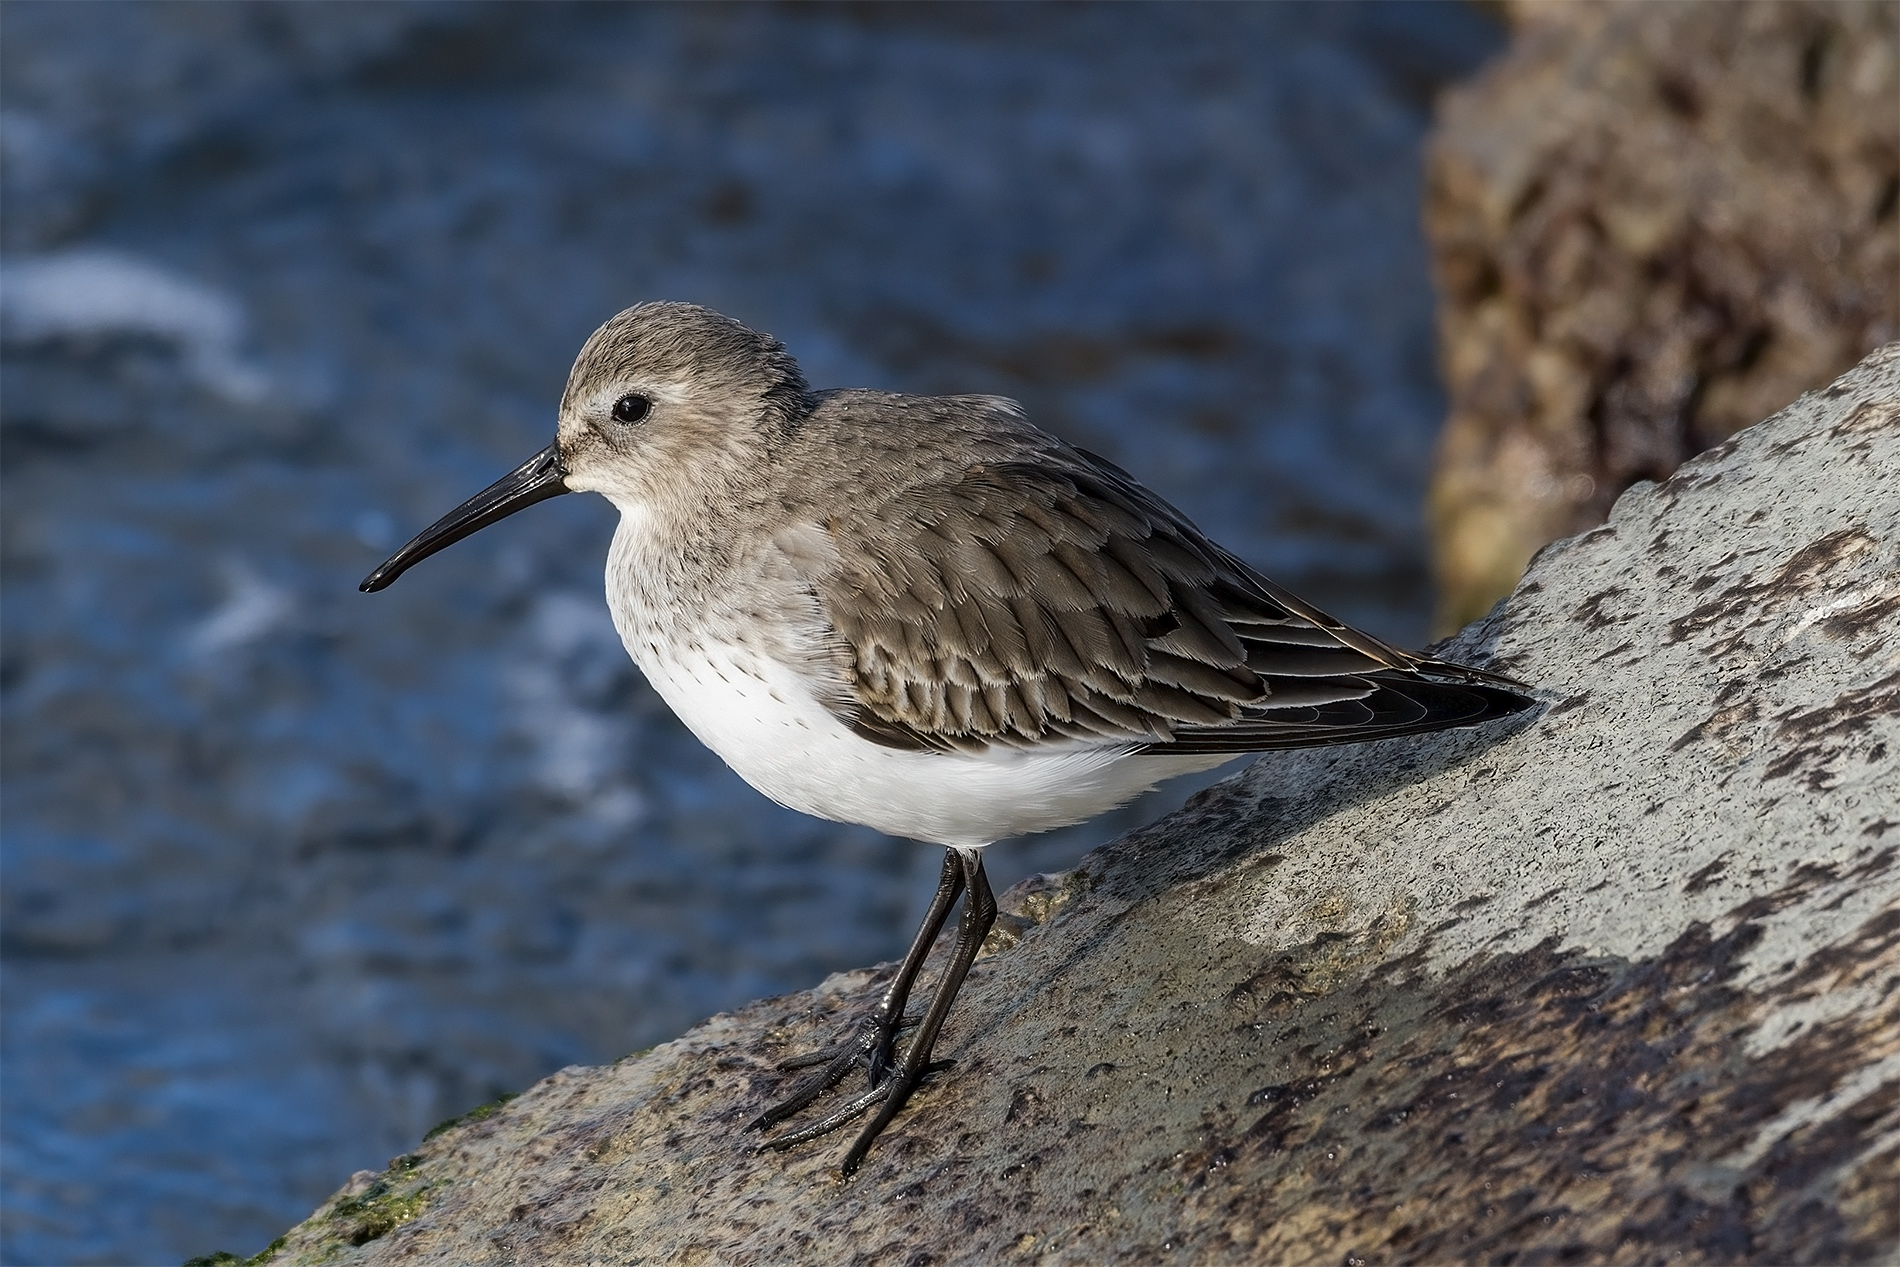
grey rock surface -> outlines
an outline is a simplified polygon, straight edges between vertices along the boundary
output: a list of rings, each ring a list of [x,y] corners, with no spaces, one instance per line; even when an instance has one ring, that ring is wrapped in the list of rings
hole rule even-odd
[[[957,1067],[919,1095],[849,1185],[833,1178],[836,1141],[783,1156],[752,1155],[740,1130],[776,1087],[775,1059],[808,1048],[869,999],[884,969],[836,975],[812,992],[760,1001],[614,1066],[567,1069],[350,1183],[267,1255],[268,1262],[445,1264],[1564,1261],[1892,1262],[1900,1230],[1900,576],[1900,345],[1889,345],[1837,382],[1619,500],[1608,524],[1545,549],[1513,596],[1447,648],[1540,685],[1548,707],[1505,729],[1263,758],[1167,818],[1009,895],[1016,916],[975,971],[939,1048]]]

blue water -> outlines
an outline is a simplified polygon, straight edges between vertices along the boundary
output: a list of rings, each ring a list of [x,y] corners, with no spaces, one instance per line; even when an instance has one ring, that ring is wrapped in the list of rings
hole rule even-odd
[[[707,302],[784,338],[817,384],[1015,395],[1039,422],[1130,467],[1275,578],[1390,638],[1418,641],[1428,608],[1419,506],[1438,417],[1427,265],[1417,229],[1420,149],[1433,91],[1495,51],[1497,31],[1457,4],[1145,6],[72,5],[10,1],[0,13],[0,293],[7,359],[0,381],[0,720],[3,726],[4,1262],[165,1263],[221,1248],[250,1254],[361,1167],[379,1167],[437,1121],[571,1062],[599,1062],[670,1037],[712,1011],[898,953],[932,888],[936,851],[800,817],[765,803],[691,741],[624,659],[598,593],[611,512],[594,498],[563,498],[481,534],[370,599],[354,583],[397,542],[546,442],[566,368],[587,332],[624,304],[660,296]],[[1166,801],[991,853],[998,881],[1062,866]]]

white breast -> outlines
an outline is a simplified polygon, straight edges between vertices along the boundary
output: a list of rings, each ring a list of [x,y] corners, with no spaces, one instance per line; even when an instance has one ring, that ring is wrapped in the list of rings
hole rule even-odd
[[[702,645],[682,648],[629,647],[653,685],[694,734],[759,791],[782,805],[826,819],[862,824],[890,834],[966,848],[1081,821],[1131,798],[1173,775],[1210,767],[1232,758],[1130,756],[1125,750],[1068,743],[1045,750],[998,749],[981,756],[900,751],[857,736],[819,703],[796,673],[741,646]]]

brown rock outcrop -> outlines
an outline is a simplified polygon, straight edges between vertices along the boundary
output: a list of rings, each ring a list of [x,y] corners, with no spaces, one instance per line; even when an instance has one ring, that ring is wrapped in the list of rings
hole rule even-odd
[[[1663,479],[1684,460],[1835,376],[1900,330],[1900,10],[1895,4],[1701,0],[1679,3],[1519,3],[1505,7],[1515,29],[1509,52],[1473,82],[1447,95],[1429,155],[1425,220],[1441,293],[1440,336],[1451,403],[1429,501],[1445,631],[1478,617],[1511,588],[1538,546],[1601,522],[1619,493],[1639,479]]]
[[[1900,1229],[1900,713],[1900,344],[1618,505],[1607,525],[1546,550],[1510,600],[1447,649],[1538,683],[1554,703],[1512,726],[1265,757],[1164,820],[1015,895],[1016,921],[974,971],[937,1051],[958,1065],[918,1094],[848,1185],[835,1179],[839,1140],[761,1157],[742,1128],[782,1082],[774,1061],[811,1046],[872,999],[884,969],[840,974],[809,993],[761,1001],[612,1067],[565,1069],[509,1102],[444,1128],[381,1173],[363,1172],[259,1260],[274,1264],[1003,1264],[1405,1262],[1891,1262]]]

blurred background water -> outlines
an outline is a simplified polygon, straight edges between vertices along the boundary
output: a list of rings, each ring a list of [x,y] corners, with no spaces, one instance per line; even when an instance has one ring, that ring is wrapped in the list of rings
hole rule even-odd
[[[591,328],[627,303],[660,296],[705,302],[784,338],[817,385],[1006,393],[1042,424],[1130,468],[1276,579],[1391,639],[1419,642],[1430,610],[1420,506],[1441,400],[1418,215],[1420,146],[1434,93],[1502,44],[1482,14],[1454,3],[1173,6],[9,4],[0,13],[0,272],[4,786],[4,1247],[7,1264],[168,1262],[221,1247],[250,1254],[361,1167],[379,1167],[438,1121],[571,1062],[601,1062],[670,1037],[712,1011],[899,953],[933,886],[937,851],[791,815],[750,792],[675,723],[618,648],[599,590],[612,512],[597,498],[554,501],[431,561],[385,596],[359,597],[355,582],[403,538],[547,442],[568,363]],[[1179,790],[1092,825],[992,851],[999,890],[1179,803]]]

